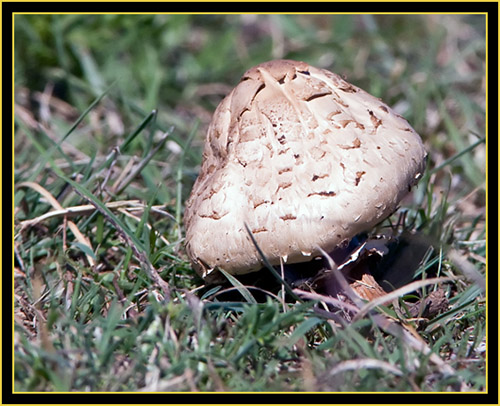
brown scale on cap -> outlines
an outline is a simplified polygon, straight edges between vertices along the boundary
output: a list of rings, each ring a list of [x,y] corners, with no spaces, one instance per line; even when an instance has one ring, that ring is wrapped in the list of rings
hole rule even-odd
[[[196,271],[207,280],[217,279],[218,268],[233,274],[243,274],[259,270],[263,264],[246,230],[245,225],[252,231],[259,246],[272,264],[305,262],[320,254],[319,247],[329,252],[341,242],[369,229],[390,215],[408,190],[408,185],[415,185],[424,170],[426,153],[420,138],[404,119],[378,99],[350,84],[334,73],[292,60],[277,60],[258,65],[245,73],[240,82],[217,108],[207,134],[201,171],[186,205],[185,217],[187,253]]]

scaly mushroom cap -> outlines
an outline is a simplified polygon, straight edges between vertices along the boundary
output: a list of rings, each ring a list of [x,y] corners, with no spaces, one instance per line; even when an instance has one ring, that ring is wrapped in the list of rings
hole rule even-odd
[[[262,269],[262,261],[247,232],[245,224],[249,227],[263,253],[273,265],[279,264],[281,258],[290,263],[310,261],[312,256],[321,255],[318,246],[328,252],[344,241],[372,227],[390,215],[403,197],[418,180],[424,170],[426,153],[420,138],[407,121],[378,99],[345,81],[336,74],[292,60],[277,60],[261,64],[247,71],[234,89],[218,106],[207,133],[201,170],[186,205],[185,217],[187,253],[196,271],[207,280],[217,278],[217,267],[233,274],[243,274]]]

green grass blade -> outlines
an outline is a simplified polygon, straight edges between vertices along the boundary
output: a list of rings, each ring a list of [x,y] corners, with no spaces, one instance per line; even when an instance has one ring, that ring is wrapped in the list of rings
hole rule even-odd
[[[247,302],[253,304],[257,304],[257,302],[253,296],[250,292],[240,281],[230,274],[225,271],[221,269],[218,269],[238,291],[244,298]]]
[[[245,226],[246,230],[259,254],[263,261],[265,266],[273,275],[285,289],[288,294],[298,302],[302,302],[302,299],[294,293],[292,288],[290,286],[278,273],[270,263],[257,243],[250,229],[246,223]]]

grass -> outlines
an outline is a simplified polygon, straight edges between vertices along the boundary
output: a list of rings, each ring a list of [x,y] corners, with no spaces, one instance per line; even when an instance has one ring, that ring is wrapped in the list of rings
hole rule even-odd
[[[117,391],[312,391],[391,392],[486,391],[486,298],[483,289],[486,267],[485,186],[485,17],[478,15],[386,16],[212,15],[18,15],[15,19],[15,155],[14,384],[16,392]],[[334,71],[395,107],[422,136],[429,154],[428,172],[413,193],[401,204],[406,215],[399,231],[411,240],[402,257],[407,259],[422,239],[435,243],[422,260],[411,263],[419,280],[434,277],[450,278],[405,292],[397,301],[370,309],[363,317],[348,321],[341,312],[316,305],[328,297],[296,298],[281,291],[260,301],[257,289],[233,279],[227,286],[206,287],[191,268],[183,249],[182,207],[200,166],[202,141],[215,107],[246,70],[259,62],[280,57],[299,59]],[[406,310],[418,297],[441,289],[449,304],[441,312],[420,320]],[[242,291],[230,301],[224,299],[224,290]],[[383,225],[398,223],[398,212]]]

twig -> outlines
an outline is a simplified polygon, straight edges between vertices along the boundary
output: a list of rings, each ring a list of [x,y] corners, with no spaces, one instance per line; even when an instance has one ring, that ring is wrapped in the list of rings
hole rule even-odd
[[[60,203],[52,196],[52,194],[40,185],[36,183],[32,182],[22,182],[17,185],[19,187],[27,187],[33,189],[45,197],[51,206],[58,210],[64,210]],[[76,225],[76,224],[71,221],[68,221],[68,226],[78,241],[82,244],[88,246],[93,253],[93,249],[89,239],[84,236],[80,231]],[[94,260],[91,255],[86,254],[87,260],[92,268],[95,264]]]
[[[95,205],[84,205],[76,206],[65,208],[56,209],[35,218],[26,220],[20,222],[21,230],[27,227],[35,225],[43,221],[58,217],[74,217],[80,215],[85,215],[93,213],[95,210]],[[137,199],[136,201],[118,201],[114,202],[106,203],[106,206],[111,209],[117,209],[121,207],[140,202]]]
[[[381,329],[394,336],[402,339],[407,345],[429,357],[429,358],[439,369],[444,376],[454,375],[454,369],[445,363],[437,354],[433,353],[421,337],[412,335],[408,327],[398,324],[394,321],[383,315],[373,313],[372,310],[377,306],[403,294],[414,290],[426,285],[433,283],[451,280],[456,278],[435,278],[411,283],[386,295],[365,304],[355,293],[351,288],[348,283],[331,258],[325,251],[320,248],[321,252],[328,260],[332,272],[348,297],[354,302],[356,306],[345,304],[347,303],[339,303],[333,298],[323,297],[323,295],[313,295],[306,292],[302,292],[295,290],[295,293],[312,298],[322,300],[328,303],[347,308],[355,313],[353,322],[369,314],[372,319]]]
[[[418,281],[413,282],[391,292],[379,297],[372,300],[364,305],[359,311],[354,318],[353,321],[359,320],[367,314],[373,309],[378,306],[391,301],[422,287],[432,284],[449,281],[457,279],[452,277],[440,277],[436,278],[432,278],[424,280]]]
[[[382,361],[377,359],[356,359],[342,362],[338,364],[333,368],[329,371],[328,375],[331,376],[351,370],[370,369],[380,369],[398,376],[402,376],[403,372],[399,369],[392,365],[387,362]]]
[[[22,221],[19,224],[22,230],[27,227],[35,225],[43,221],[58,217],[66,217],[70,218],[76,216],[87,215],[92,213],[96,210],[94,205],[89,204],[87,205],[82,205],[53,210],[38,217]],[[106,207],[110,209],[115,209],[122,212],[126,211],[127,213],[144,210],[144,205],[138,200],[129,200],[125,201],[118,201],[105,203]],[[173,220],[176,220],[174,216],[162,209],[164,205],[151,206],[151,211],[165,216]]]
[[[322,295],[317,293],[309,292],[299,289],[294,289],[294,293],[300,296],[310,300],[317,300],[332,305],[332,306],[345,309],[351,312],[358,313],[360,309],[356,306],[351,304],[340,300],[333,297],[329,296]]]
[[[485,277],[467,260],[468,259],[453,248],[448,254],[448,256],[451,261],[462,273],[466,278],[474,282],[482,291],[484,294],[486,291],[486,282]]]
[[[455,370],[444,361],[428,347],[424,340],[419,336],[412,335],[404,325],[400,325],[386,317],[378,314],[372,316],[372,318],[380,328],[390,334],[403,340],[404,342],[415,350],[420,352],[429,357],[429,358],[439,369],[441,373],[445,376],[455,375]]]
[[[351,287],[342,273],[338,270],[337,266],[329,254],[320,247],[317,247],[322,254],[327,260],[329,264],[330,270],[337,281],[340,285],[341,289],[358,308],[363,308],[364,304],[363,300],[357,295]]]

